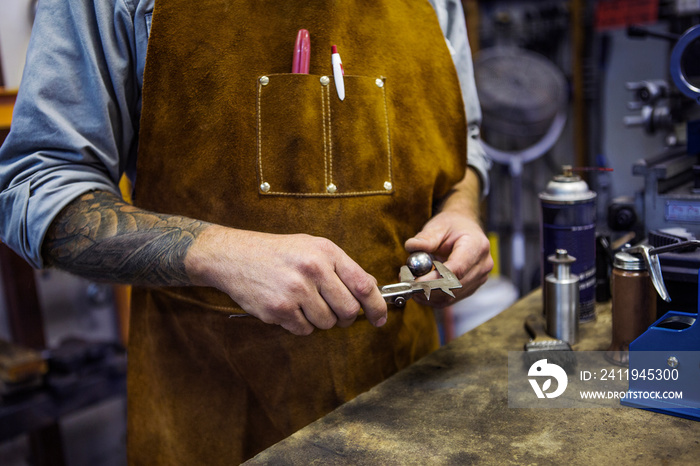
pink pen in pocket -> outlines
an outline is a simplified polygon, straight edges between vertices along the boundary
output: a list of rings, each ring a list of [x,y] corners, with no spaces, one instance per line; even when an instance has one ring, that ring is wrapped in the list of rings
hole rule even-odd
[[[292,73],[297,74],[309,74],[310,52],[310,35],[308,30],[304,29],[300,29],[297,34],[294,49]]]

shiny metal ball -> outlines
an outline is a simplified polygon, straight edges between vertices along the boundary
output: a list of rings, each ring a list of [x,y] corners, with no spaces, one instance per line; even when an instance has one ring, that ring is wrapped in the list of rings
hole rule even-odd
[[[407,266],[413,275],[417,277],[425,275],[431,271],[433,267],[433,260],[430,254],[423,252],[415,252],[408,257],[407,262]]]

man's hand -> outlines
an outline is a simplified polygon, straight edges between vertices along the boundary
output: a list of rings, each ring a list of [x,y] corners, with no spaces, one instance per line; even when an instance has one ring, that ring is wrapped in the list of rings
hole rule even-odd
[[[372,325],[381,326],[386,322],[387,307],[375,280],[330,240],[306,235],[275,235],[227,228],[184,217],[150,212],[127,204],[112,193],[94,191],[83,195],[71,202],[53,221],[43,244],[43,253],[47,264],[91,279],[150,286],[213,286],[225,292],[247,312],[267,323],[278,324],[295,334],[307,335],[317,328],[346,327],[354,322],[362,307]]]
[[[478,196],[479,182],[478,177],[472,170],[468,170],[463,180],[455,186],[454,190],[446,200],[441,211],[432,218],[416,236],[407,240],[405,244],[407,252],[424,251],[433,255],[455,274],[462,284],[462,288],[453,290],[456,300],[439,291],[432,292],[430,300],[419,294],[413,295],[417,302],[435,307],[445,307],[472,294],[485,283],[493,266],[493,261],[490,255],[489,242],[483,231],[478,220]],[[423,280],[438,278],[436,271],[418,279]]]
[[[355,321],[362,307],[369,322],[378,327],[386,322],[387,306],[373,277],[367,273],[336,245],[327,239],[305,235],[277,235],[231,229],[213,225],[201,234],[191,248],[186,259],[187,272],[198,284],[214,286],[227,293],[248,313],[267,323],[280,325],[296,335],[309,335],[315,328],[328,329],[334,326],[347,327]]]

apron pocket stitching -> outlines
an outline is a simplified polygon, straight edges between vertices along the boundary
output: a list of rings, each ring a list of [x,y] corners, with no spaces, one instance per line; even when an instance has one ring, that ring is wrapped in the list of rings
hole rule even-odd
[[[330,99],[330,84],[325,87],[327,95],[328,117],[328,130],[329,162],[329,184],[326,185],[327,191],[333,183],[333,150],[332,127],[332,122],[333,122],[331,110]],[[332,194],[335,192],[328,191]]]
[[[384,195],[392,193],[390,190],[381,189],[383,190],[362,191],[358,191],[338,193],[319,192],[317,193],[302,193],[267,191],[263,194],[268,195],[298,197],[345,197],[384,194]]]
[[[326,106],[326,90],[328,86],[321,87],[321,107],[323,128],[322,132],[323,136],[324,163],[324,185],[328,187],[328,144],[327,129]]]
[[[314,197],[341,197],[371,195],[390,195],[394,193],[392,162],[393,156],[391,146],[390,128],[388,110],[388,99],[385,85],[376,84],[381,93],[375,102],[381,107],[386,133],[385,153],[382,158],[386,157],[386,172],[376,165],[366,167],[366,174],[374,173],[371,177],[377,181],[383,171],[386,177],[382,188],[364,189],[340,192],[334,181],[334,150],[336,145],[333,140],[333,125],[338,122],[334,121],[333,103],[331,96],[332,78],[325,76],[321,78],[320,86],[321,96],[320,121],[321,143],[324,152],[320,154],[323,158],[324,185],[305,191],[299,191],[284,189],[272,189],[278,186],[278,181],[285,183],[284,179],[271,182],[264,177],[266,172],[263,168],[263,163],[271,163],[263,152],[265,143],[264,137],[268,137],[262,127],[263,123],[262,104],[273,97],[266,97],[262,95],[264,87],[269,87],[272,75],[258,77],[256,102],[257,110],[257,156],[259,181],[258,194],[265,195],[288,196],[301,198]],[[369,122],[374,124],[379,133],[374,134],[378,136],[382,133],[381,124],[381,115],[378,119]],[[347,156],[345,161],[340,160],[340,169],[344,174],[348,169],[347,165],[350,160]],[[308,171],[309,165],[303,165],[300,169],[307,177],[312,175]],[[387,80],[383,75],[376,79],[372,78],[372,83]],[[348,143],[341,141],[341,149],[348,150]],[[368,79],[370,77],[352,76],[356,79]],[[354,186],[347,186],[343,183],[343,188],[350,188]],[[273,114],[278,113],[277,109],[273,109]],[[340,126],[348,123],[341,121]],[[301,75],[290,75],[297,78]],[[260,79],[267,79],[264,83]]]
[[[385,114],[385,121],[387,136],[388,172],[389,180],[388,180],[391,185],[391,189],[386,191],[393,192],[394,185],[393,183],[392,160],[391,142],[390,135],[390,129],[388,115],[388,108],[386,92],[386,84],[382,85],[382,91],[384,104]],[[383,75],[380,79],[386,83],[386,79]]]
[[[258,155],[259,177],[260,189],[263,189],[264,183],[263,171],[262,154],[262,129],[261,125],[262,119],[261,96],[262,84],[258,78],[257,104],[258,126],[258,138],[257,143]]]

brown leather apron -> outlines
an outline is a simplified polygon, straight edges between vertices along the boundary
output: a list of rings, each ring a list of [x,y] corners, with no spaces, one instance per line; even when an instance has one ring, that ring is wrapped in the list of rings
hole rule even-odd
[[[161,0],[156,2],[145,73],[135,204],[146,209],[192,217],[236,228],[282,234],[302,232],[332,239],[382,284],[395,282],[406,255],[402,245],[432,216],[434,206],[464,174],[466,159],[466,122],[456,73],[433,9],[427,1],[372,0],[299,2],[262,0],[230,1]],[[129,455],[131,464],[232,464],[242,461],[325,414],[436,348],[438,343],[433,311],[411,302],[403,311],[390,308],[387,325],[377,330],[362,316],[348,329],[316,330],[311,336],[299,337],[250,317],[228,318],[242,310],[226,295],[212,288],[135,289],[129,349]],[[295,36],[302,27],[311,32],[310,75],[290,74]],[[339,101],[332,76],[330,45],[337,44],[345,69],[346,100]]]

